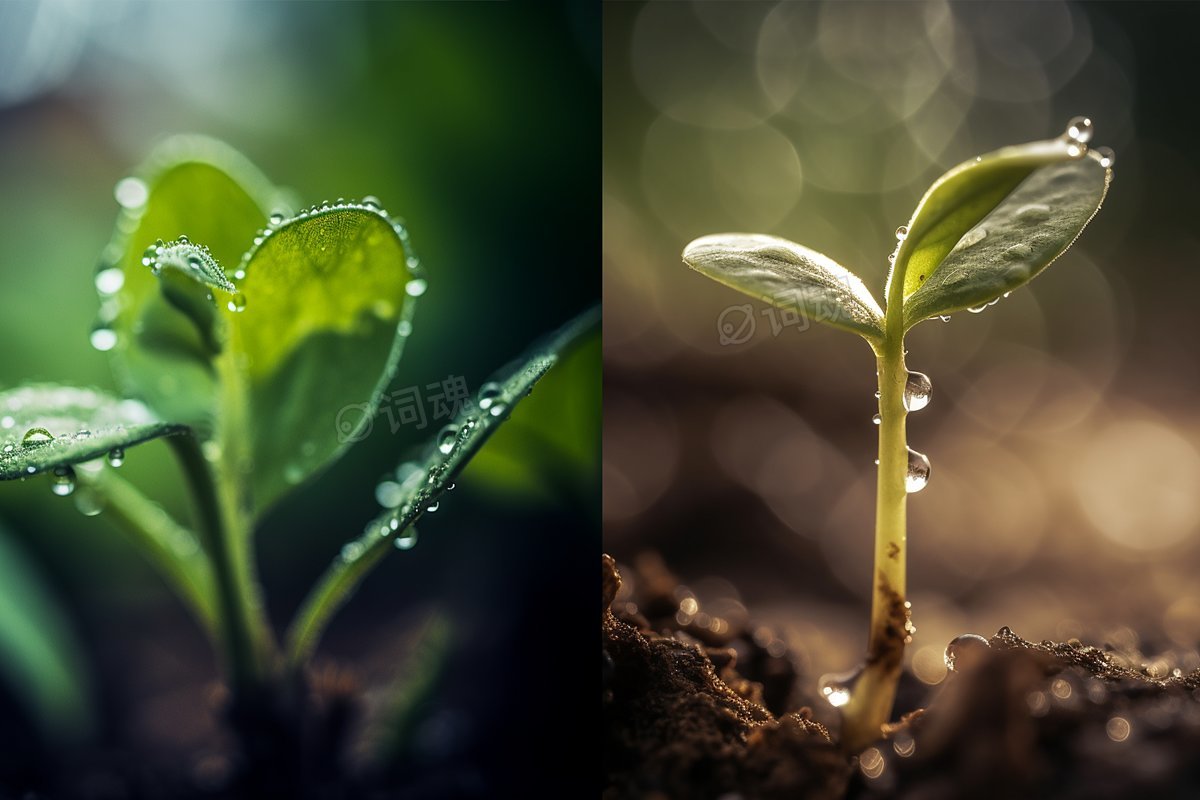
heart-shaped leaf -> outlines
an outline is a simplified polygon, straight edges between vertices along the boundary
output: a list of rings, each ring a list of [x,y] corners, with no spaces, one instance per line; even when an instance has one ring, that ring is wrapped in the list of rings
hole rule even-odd
[[[425,285],[403,227],[372,203],[344,203],[313,209],[269,228],[261,242],[248,253],[240,270],[237,290],[242,299],[224,311],[230,326],[229,356],[245,386],[254,469],[255,505],[262,510],[288,488],[305,479],[358,439],[358,427],[371,423],[382,393],[393,376],[405,338],[410,331],[416,297],[424,293]]]
[[[63,470],[61,478],[69,480],[70,465],[110,455],[117,457],[127,448],[148,440],[186,431],[186,426],[161,421],[142,403],[132,400],[121,400],[95,390],[40,383],[0,393],[0,480],[9,480],[51,470]]]
[[[416,543],[416,533],[412,526],[425,512],[436,510],[440,498],[452,481],[508,417],[512,410],[559,359],[560,354],[599,324],[599,309],[594,309],[581,315],[542,342],[531,348],[529,354],[499,372],[503,376],[482,389],[477,403],[465,406],[452,423],[443,428],[422,462],[402,464],[396,474],[402,481],[390,507],[368,524],[360,537],[346,544],[336,560],[302,606],[289,632],[289,650],[294,665],[308,658],[329,618],[349,596],[358,582],[390,548],[409,549]]]
[[[199,427],[202,434],[210,430],[217,396],[211,350],[192,320],[164,296],[162,283],[153,271],[156,242],[170,242],[184,236],[204,245],[214,263],[200,270],[207,274],[219,265],[236,265],[251,244],[257,230],[265,225],[272,209],[286,209],[286,200],[245,157],[220,142],[200,136],[175,136],[162,143],[132,177],[121,182],[117,194],[124,206],[95,278],[102,299],[98,331],[105,332],[92,340],[111,350],[115,376],[125,392],[141,399],[165,418]],[[213,271],[210,284],[222,278]]]
[[[1081,158],[1038,168],[962,237],[913,293],[904,300],[906,328],[929,317],[987,304],[1031,280],[1070,246],[1099,209],[1113,174],[1096,158]]]
[[[706,236],[692,242],[684,249],[683,260],[688,266],[724,284],[762,301],[803,315],[812,320],[857,333],[870,340],[880,339],[883,333],[883,315],[878,303],[857,276],[824,255],[782,238],[758,234],[729,233]]]

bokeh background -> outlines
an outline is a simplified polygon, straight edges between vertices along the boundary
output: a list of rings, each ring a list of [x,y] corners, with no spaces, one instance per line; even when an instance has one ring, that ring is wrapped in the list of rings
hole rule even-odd
[[[393,390],[463,376],[472,392],[537,338],[597,301],[600,14],[591,4],[229,3],[50,0],[0,5],[0,387],[38,379],[112,388],[106,356],[88,345],[97,302],[91,275],[118,213],[113,187],[167,134],[198,131],[228,141],[305,203],[376,194],[389,211],[404,218],[430,278]],[[595,340],[548,378],[450,498],[422,524],[417,547],[386,559],[332,624],[318,666],[339,671],[379,709],[395,684],[412,700],[397,722],[397,771],[405,785],[433,796],[494,796],[505,786],[561,785],[581,756],[546,721],[545,698],[555,695],[556,713],[569,716],[591,707],[564,666],[557,631],[594,607],[576,577],[592,562],[599,525],[599,343]],[[53,498],[46,480],[0,485],[0,540],[8,554],[0,565],[0,759],[11,786],[38,785],[65,759],[86,760],[98,786],[120,785],[120,775],[167,763],[216,785],[224,769],[209,697],[217,668],[199,630],[103,514],[86,518],[70,499]],[[390,432],[385,423],[326,473],[273,511],[258,538],[262,575],[274,621],[282,627],[313,580],[375,513],[377,481],[444,423]],[[121,472],[182,520],[189,510],[167,447],[154,443],[131,450]],[[67,655],[16,659],[10,649],[38,639],[35,629],[58,641]]]
[[[907,656],[916,676],[932,686],[944,680],[943,649],[960,632],[992,634],[1004,624],[1028,639],[1106,641],[1164,655],[1153,669],[1200,667],[1200,432],[1195,305],[1200,287],[1197,182],[1195,71],[1178,61],[1200,19],[1195,5],[1140,3],[681,3],[607,4],[604,23],[605,548],[626,564],[645,550],[657,550],[719,620],[742,625],[748,614],[794,645],[812,676],[850,668],[865,650],[873,537],[875,377],[870,349],[856,336],[777,316],[753,302],[752,327],[735,307],[750,300],[685,268],[679,253],[694,237],[725,231],[774,233],[821,251],[856,272],[879,298],[895,233],[935,177],[962,160],[1007,144],[1057,136],[1075,114],[1094,119],[1097,144],[1116,149],[1116,176],[1107,202],[1075,247],[1036,281],[984,312],[924,323],[910,333],[908,365],[933,379],[933,403],[908,418],[910,444],[932,460],[932,480],[909,501],[909,585],[917,633]]]

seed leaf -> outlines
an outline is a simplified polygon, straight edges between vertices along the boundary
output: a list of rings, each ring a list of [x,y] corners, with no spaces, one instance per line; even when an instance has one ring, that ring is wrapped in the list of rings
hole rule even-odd
[[[26,386],[0,393],[0,480],[10,480],[102,457],[114,450],[121,450],[151,439],[184,432],[185,426],[161,421],[142,403],[132,400],[121,400],[95,390],[47,384]]]
[[[307,212],[277,225],[245,258],[238,291],[244,295],[244,310],[221,309],[230,326],[230,357],[244,387],[250,413],[247,430],[251,431],[256,506],[261,510],[295,484],[309,476],[363,436],[393,375],[405,340],[401,328],[410,328],[416,297],[425,289],[407,242],[407,232],[373,205],[339,204]]]
[[[953,168],[932,185],[916,209],[897,252],[889,283],[902,280],[906,328],[929,317],[988,303],[1029,280],[1067,249],[1101,205],[1112,173],[1093,152],[1080,156],[1081,148],[1063,138],[1004,148]]]
[[[161,269],[162,281],[144,260],[150,247],[160,240],[172,247],[180,235],[205,246],[215,265],[236,265],[272,209],[285,205],[282,197],[248,160],[222,143],[201,136],[177,136],[159,145],[135,174],[147,190],[144,204],[123,209],[101,265],[96,285],[101,292],[101,322],[116,334],[116,344],[110,352],[117,381],[125,393],[138,397],[165,418],[191,424],[204,432],[211,428],[217,395],[213,365],[213,332],[197,329],[195,320],[164,295],[163,286],[181,287],[176,278],[187,270]],[[208,285],[228,290],[228,279],[214,266],[204,262],[200,277]],[[186,266],[186,248],[170,249],[165,263]],[[106,291],[112,284],[100,279],[104,274],[117,274],[122,281],[116,293]]]
[[[327,621],[348,597],[358,582],[393,545],[442,495],[455,477],[508,417],[514,406],[530,393],[535,385],[557,362],[561,354],[599,324],[598,308],[581,315],[554,334],[531,348],[528,354],[501,371],[496,381],[500,389],[487,408],[465,407],[430,447],[429,452],[417,467],[406,471],[396,507],[385,511],[368,524],[360,537],[348,543],[302,606],[289,632],[289,651],[294,664],[309,656]]]
[[[857,276],[824,255],[782,238],[758,234],[729,233],[706,236],[692,242],[684,249],[683,260],[691,268],[750,296],[786,310],[794,310],[812,320],[857,333],[870,340],[882,337],[883,315],[878,303]]]

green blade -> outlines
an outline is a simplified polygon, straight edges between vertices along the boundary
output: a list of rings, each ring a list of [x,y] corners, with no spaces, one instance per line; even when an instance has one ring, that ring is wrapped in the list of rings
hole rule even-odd
[[[45,384],[27,386],[0,393],[0,480],[10,480],[102,457],[152,439],[187,431],[186,426],[160,421],[145,405],[133,400],[122,400],[94,390]]]
[[[690,243],[683,252],[683,260],[691,268],[745,294],[781,308],[794,310],[812,320],[857,333],[871,340],[882,337],[883,315],[878,303],[857,276],[824,255],[782,238],[758,234],[729,233],[705,236]]]

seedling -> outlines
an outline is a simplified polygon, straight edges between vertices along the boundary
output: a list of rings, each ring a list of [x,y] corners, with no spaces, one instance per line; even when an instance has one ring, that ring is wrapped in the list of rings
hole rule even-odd
[[[0,393],[0,480],[50,473],[54,495],[87,495],[86,510],[101,508],[129,533],[199,620],[220,652],[232,695],[230,719],[240,729],[246,758],[278,761],[295,743],[269,740],[301,735],[295,688],[328,621],[369,570],[391,549],[409,550],[416,541],[415,521],[436,507],[451,481],[567,348],[599,322],[594,309],[535,347],[481,390],[438,435],[422,461],[405,464],[380,515],[342,549],[301,607],[281,648],[264,613],[254,560],[253,534],[265,511],[318,473],[366,434],[393,376],[427,280],[404,225],[372,198],[323,204],[299,211],[244,158],[221,143],[199,137],[176,137],[161,145],[138,174],[119,183],[116,196],[124,208],[94,279],[102,304],[90,342],[110,355],[124,396],[58,385],[32,385]],[[177,455],[196,508],[194,530],[178,523],[116,472],[131,447],[164,436]]]
[[[741,292],[863,337],[874,351],[877,365],[879,438],[873,586],[870,632],[865,666],[852,678],[822,686],[824,695],[843,712],[842,744],[854,753],[878,738],[891,713],[905,645],[913,632],[906,595],[906,496],[925,487],[930,473],[929,459],[906,444],[906,416],[928,404],[933,389],[927,375],[906,369],[904,336],[917,323],[963,310],[979,312],[1029,281],[1068,248],[1099,209],[1112,179],[1113,152],[1106,147],[1090,148],[1092,121],[1076,116],[1060,138],[1004,148],[960,164],[932,183],[907,224],[898,228],[881,307],[859,277],[822,254],[778,237],[754,234],[718,234],[697,239],[687,246],[682,257],[690,267]]]

